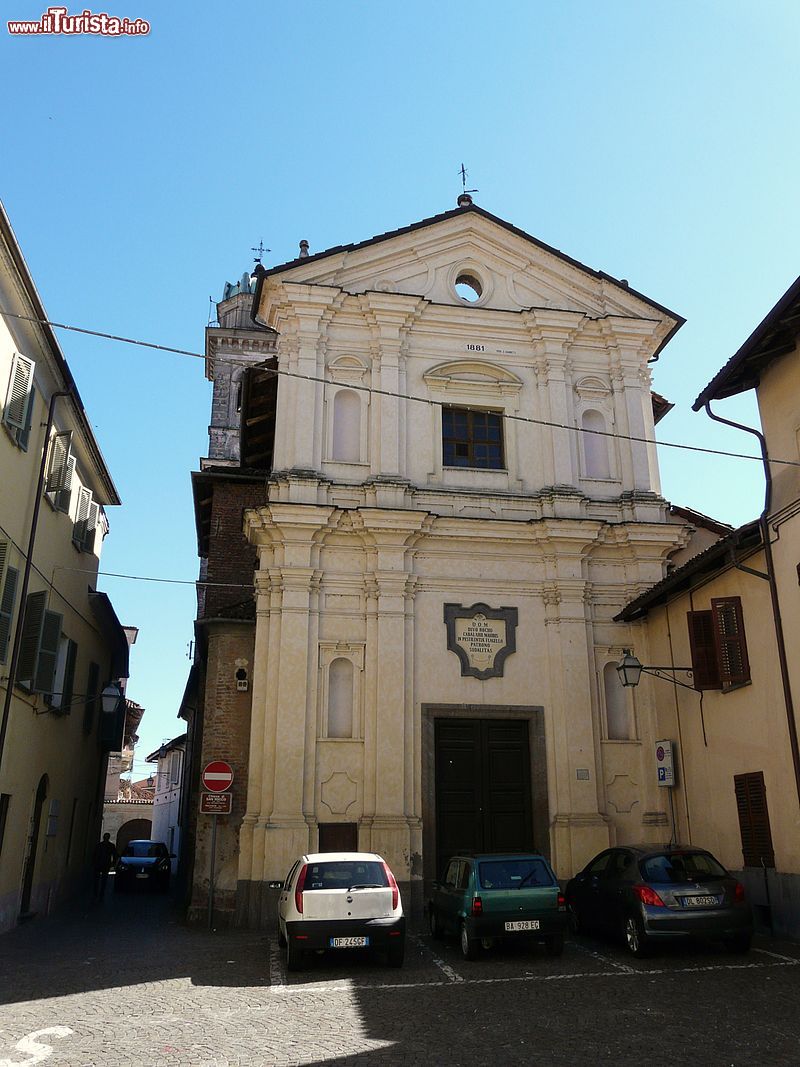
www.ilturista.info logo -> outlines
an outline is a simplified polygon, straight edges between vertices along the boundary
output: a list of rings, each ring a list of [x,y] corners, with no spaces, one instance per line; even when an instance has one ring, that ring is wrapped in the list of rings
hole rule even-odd
[[[133,35],[147,35],[150,31],[150,23],[143,19],[112,16],[105,13],[94,13],[87,9],[77,14],[68,14],[66,7],[49,7],[38,21],[7,21],[8,32],[13,35],[76,35],[89,34],[110,36]]]

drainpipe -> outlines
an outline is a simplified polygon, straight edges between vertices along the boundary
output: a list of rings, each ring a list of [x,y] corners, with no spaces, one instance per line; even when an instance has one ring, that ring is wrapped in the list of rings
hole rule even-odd
[[[760,431],[717,415],[711,410],[710,400],[706,400],[704,405],[706,413],[712,420],[754,435],[759,440],[765,476],[765,497],[764,508],[759,520],[764,548],[767,576],[770,589],[773,617],[776,636],[791,752],[798,799],[800,804],[800,749],[788,668],[784,635],[777,586],[775,579],[773,558],[768,517],[771,504],[772,490],[772,479],[765,437]]]
[[[1,766],[12,698],[13,694],[23,632],[28,585],[33,562],[33,554],[49,450],[50,432],[52,428],[55,406],[58,398],[72,395],[71,390],[54,392],[50,399],[42,456],[37,484],[20,596],[20,607],[18,615],[3,707],[2,720],[0,727],[0,766]]]

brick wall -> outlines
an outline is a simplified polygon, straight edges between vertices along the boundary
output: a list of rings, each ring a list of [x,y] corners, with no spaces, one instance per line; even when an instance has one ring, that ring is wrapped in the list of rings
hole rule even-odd
[[[203,573],[206,582],[233,583],[231,587],[207,586],[202,602],[201,626],[207,620],[199,641],[204,660],[203,683],[199,709],[203,725],[198,771],[214,759],[229,762],[234,770],[231,816],[217,816],[214,909],[214,925],[223,925],[232,921],[236,896],[239,828],[246,809],[251,707],[251,689],[240,693],[236,684],[237,661],[242,661],[252,685],[255,621],[252,577],[257,565],[256,549],[247,542],[242,532],[244,509],[263,505],[266,495],[264,483],[227,480],[224,475],[214,479],[208,554]],[[190,822],[194,824],[194,864],[188,919],[207,923],[211,844],[212,816],[199,814],[199,783],[191,803]]]
[[[202,708],[203,722],[202,753],[199,763],[200,769],[213,760],[223,760],[231,764],[234,774],[231,816],[217,816],[215,879],[215,925],[227,924],[233,919],[238,871],[238,844],[239,828],[246,809],[251,707],[251,690],[238,692],[235,675],[237,659],[246,661],[248,673],[252,679],[255,624],[247,621],[216,621],[209,624],[207,635],[207,665]],[[193,884],[189,912],[189,920],[207,921],[208,890],[210,869],[212,816],[199,814],[199,795],[193,817],[196,825]]]
[[[208,587],[206,592],[204,617],[211,618],[221,615],[253,618],[253,573],[257,566],[257,549],[248,543],[242,532],[244,510],[249,507],[258,507],[266,502],[266,484],[223,480],[222,478],[214,484],[206,578],[208,582],[237,583],[229,588]]]

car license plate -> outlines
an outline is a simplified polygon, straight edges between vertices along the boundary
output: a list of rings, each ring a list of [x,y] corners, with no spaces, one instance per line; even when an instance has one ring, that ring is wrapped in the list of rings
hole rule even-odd
[[[148,874],[146,873],[136,873],[136,878],[140,879],[144,879],[148,878]]]
[[[703,896],[691,896],[682,898],[685,906],[692,907],[715,906],[719,904],[719,900],[718,896],[707,895]]]
[[[539,921],[512,921],[504,923],[506,932],[538,930],[540,926]]]
[[[369,937],[365,936],[355,936],[353,937],[331,937],[329,940],[329,947],[336,948],[369,947]]]

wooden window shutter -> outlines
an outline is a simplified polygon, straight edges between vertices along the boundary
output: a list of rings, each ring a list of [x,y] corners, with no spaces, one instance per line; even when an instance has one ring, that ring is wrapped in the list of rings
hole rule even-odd
[[[18,579],[18,572],[15,568],[7,567],[5,571],[5,580],[2,586],[2,597],[0,597],[0,663],[5,663],[7,658],[11,632],[11,626]]]
[[[86,535],[87,521],[92,500],[92,494],[90,490],[85,487],[81,486],[79,490],[76,520],[73,529],[72,541],[81,551]]]
[[[70,457],[72,432],[68,431],[57,433],[52,439],[50,445],[50,459],[45,489],[47,493],[53,494],[67,487],[68,461]]]
[[[739,597],[713,598],[711,604],[714,626],[714,637],[717,653],[717,659],[723,692],[750,681],[750,671],[745,638],[741,601]]]
[[[81,544],[82,551],[90,553],[94,551],[96,531],[99,517],[99,505],[90,498],[90,501],[87,518],[86,518],[84,534]]]
[[[2,583],[10,548],[9,542],[5,541],[0,541],[0,586]]]
[[[100,668],[97,663],[92,662],[89,666],[84,708],[83,723],[83,730],[86,735],[90,734],[93,728],[94,724],[99,686]]]
[[[713,611],[688,611],[687,616],[692,664],[694,688],[698,690],[719,689],[722,684],[719,670],[716,645],[714,637]]]
[[[77,658],[78,645],[72,640],[68,639],[67,646],[63,685],[60,704],[57,710],[59,714],[65,715],[70,713],[74,690],[74,682]]]
[[[734,775],[735,794],[741,835],[743,857],[745,866],[774,868],[775,863],[763,771]]]
[[[6,403],[2,417],[8,426],[24,431],[29,399],[29,394],[35,366],[34,362],[19,354],[15,354],[12,362],[11,375]]]
[[[41,632],[45,611],[46,598],[47,594],[43,591],[34,593],[28,595],[25,605],[25,610],[17,673],[17,684],[29,689],[33,688]]]
[[[29,394],[27,408],[24,423],[24,428],[18,429],[16,438],[19,446],[23,451],[27,451],[29,442],[32,423],[35,400],[36,390],[31,386]]]
[[[72,483],[76,467],[76,461],[73,456],[69,456],[67,461],[63,487],[55,493],[53,502],[56,509],[65,513],[69,513],[72,491]]]
[[[48,694],[52,693],[57,664],[63,616],[57,613],[45,610],[43,619],[34,679],[34,691]]]

